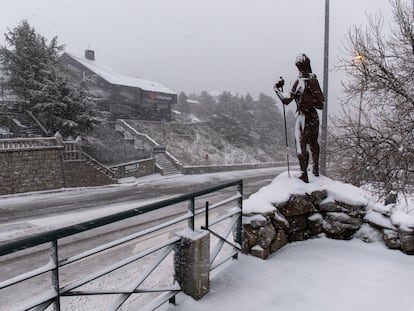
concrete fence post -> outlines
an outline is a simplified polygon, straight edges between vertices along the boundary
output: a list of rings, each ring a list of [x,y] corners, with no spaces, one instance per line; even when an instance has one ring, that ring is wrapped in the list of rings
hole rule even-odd
[[[180,285],[184,293],[196,300],[200,299],[209,292],[210,284],[209,274],[210,250],[210,235],[208,231],[202,230],[194,231],[187,229],[175,234],[181,237],[181,239],[176,245],[174,262],[175,266],[175,278]]]
[[[59,131],[57,131],[54,136],[56,139],[57,145],[62,146],[63,144],[63,138]]]

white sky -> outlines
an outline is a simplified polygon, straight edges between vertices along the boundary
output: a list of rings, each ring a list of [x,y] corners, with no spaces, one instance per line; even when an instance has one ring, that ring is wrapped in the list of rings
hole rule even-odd
[[[299,53],[305,52],[310,56],[314,72],[323,80],[324,0],[171,0],[35,0],[0,0],[0,33],[5,33],[8,28],[14,28],[22,19],[26,19],[40,33],[49,39],[56,35],[69,52],[82,53],[87,47],[96,50],[96,58],[121,73],[159,82],[177,92],[223,91],[228,90],[243,94],[249,93],[256,97],[260,92],[273,96],[272,86],[281,74],[288,82],[296,77],[294,60]],[[330,68],[335,65],[344,35],[351,25],[366,23],[366,13],[376,13],[381,10],[388,25],[390,14],[390,6],[387,0],[330,0]],[[335,111],[336,99],[340,89],[340,74],[331,71],[329,83],[330,112]],[[4,44],[4,37],[0,36],[0,44]]]

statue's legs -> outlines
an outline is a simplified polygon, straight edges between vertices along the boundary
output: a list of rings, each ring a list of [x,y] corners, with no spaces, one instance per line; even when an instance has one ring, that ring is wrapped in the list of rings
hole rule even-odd
[[[304,131],[304,138],[307,144],[309,144],[312,155],[312,161],[313,167],[312,171],[314,176],[319,176],[319,160],[320,148],[318,143],[319,129],[319,121],[318,116],[316,111],[313,112],[308,114],[310,115],[306,115],[306,119]]]
[[[295,139],[297,154],[302,174],[299,178],[306,183],[310,182],[309,181],[307,171],[309,160],[309,153],[306,149],[307,140],[309,138],[307,134],[306,128],[305,115],[300,113],[296,121],[295,132]]]
[[[303,149],[301,154],[298,154],[298,158],[300,166],[300,168],[302,172],[301,176],[298,178],[300,179],[307,183],[309,182],[307,171],[308,164],[309,160],[309,152]]]
[[[313,175],[315,176],[319,176],[319,158],[320,148],[318,143],[316,142],[311,145],[311,149],[313,166]]]

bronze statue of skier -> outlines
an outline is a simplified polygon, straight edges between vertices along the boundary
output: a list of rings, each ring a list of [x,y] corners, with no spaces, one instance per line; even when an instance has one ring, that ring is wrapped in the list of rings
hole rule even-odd
[[[293,84],[289,93],[282,93],[280,87],[280,80],[274,87],[276,93],[284,105],[288,105],[293,99],[297,104],[297,116],[295,128],[295,138],[297,154],[302,173],[300,179],[307,183],[309,182],[307,170],[310,156],[306,146],[309,146],[312,157],[313,168],[312,171],[314,176],[319,176],[319,146],[318,142],[319,130],[319,118],[316,109],[323,109],[324,97],[319,85],[316,75],[312,71],[309,58],[304,54],[300,54],[296,59],[295,64],[299,71],[299,75]]]

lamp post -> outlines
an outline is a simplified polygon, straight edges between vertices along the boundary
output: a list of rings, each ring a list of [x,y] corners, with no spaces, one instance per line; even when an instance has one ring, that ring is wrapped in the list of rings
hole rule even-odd
[[[329,0],[325,0],[325,17],[324,40],[324,61],[323,84],[323,91],[325,99],[324,108],[322,112],[322,121],[321,144],[321,150],[320,169],[322,174],[326,176],[327,164],[327,126],[328,104],[328,78],[329,56]]]
[[[4,99],[4,82],[5,80],[3,76],[0,76],[1,93],[1,100],[3,103]]]
[[[354,62],[360,63],[363,67],[361,83],[360,97],[359,102],[358,116],[357,131],[357,142],[358,148],[360,145],[360,139],[361,141],[360,132],[361,122],[362,106],[363,96],[363,92],[365,85],[365,71],[364,58],[362,54],[357,54],[354,59],[356,61]]]
[[[355,63],[361,64],[362,68],[361,72],[362,72],[361,80],[360,93],[358,112],[357,134],[357,148],[360,148],[361,144],[361,120],[362,110],[363,92],[365,87],[366,81],[366,69],[364,61],[364,57],[362,54],[358,53],[354,58]],[[363,170],[362,170],[358,173],[359,177],[356,181],[356,186],[360,185],[364,174]],[[362,159],[356,159],[359,161]]]

